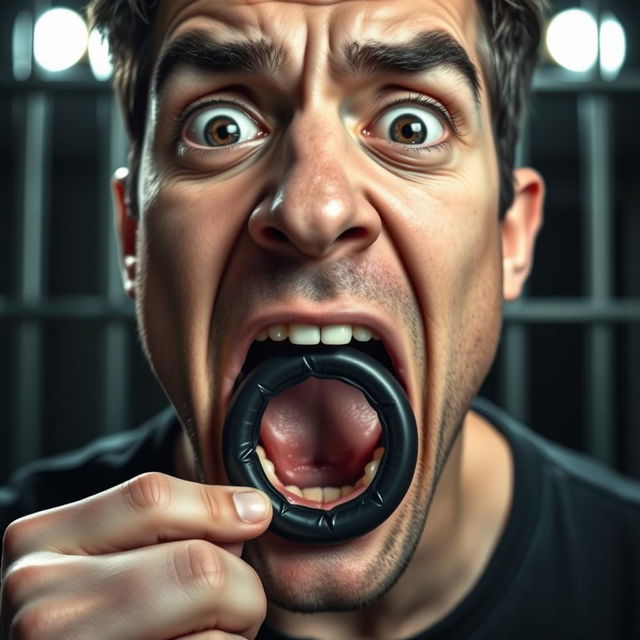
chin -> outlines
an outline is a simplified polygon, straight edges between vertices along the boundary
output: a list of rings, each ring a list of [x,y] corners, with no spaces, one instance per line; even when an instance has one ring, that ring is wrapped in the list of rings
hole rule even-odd
[[[314,613],[348,611],[363,608],[377,601],[396,583],[409,563],[421,536],[428,509],[428,502],[415,499],[409,496],[393,515],[378,528],[362,537],[344,543],[322,546],[297,544],[270,533],[255,541],[246,543],[243,556],[259,574],[269,602],[288,611],[300,613]]]

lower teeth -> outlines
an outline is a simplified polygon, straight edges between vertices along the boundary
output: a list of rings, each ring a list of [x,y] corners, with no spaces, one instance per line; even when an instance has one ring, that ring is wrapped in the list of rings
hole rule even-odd
[[[286,485],[285,487],[276,474],[274,464],[266,457],[266,453],[263,447],[258,444],[256,451],[265,474],[270,482],[275,486],[284,487],[286,491],[298,497],[302,497],[308,500],[321,503],[326,503],[338,500],[349,495],[358,489],[369,486],[378,469],[380,460],[384,452],[384,447],[379,447],[375,450],[371,461],[365,465],[363,476],[356,481],[355,486],[347,485],[340,487],[326,486],[328,487],[315,487],[301,488],[295,485]]]

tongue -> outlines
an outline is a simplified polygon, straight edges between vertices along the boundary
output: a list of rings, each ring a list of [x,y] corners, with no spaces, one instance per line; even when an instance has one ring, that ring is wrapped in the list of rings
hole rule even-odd
[[[365,464],[370,461],[381,434],[381,429],[377,415],[360,391],[351,386],[335,380],[322,380],[312,377],[302,383],[289,388],[270,402],[263,417],[260,434],[267,456],[274,464],[278,478],[286,485],[292,484],[300,487],[353,485],[362,474]]]

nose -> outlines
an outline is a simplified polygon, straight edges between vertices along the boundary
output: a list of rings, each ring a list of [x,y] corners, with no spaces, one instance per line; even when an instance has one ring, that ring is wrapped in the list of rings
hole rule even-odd
[[[365,249],[375,241],[381,230],[381,222],[378,214],[351,182],[346,166],[347,144],[342,131],[329,132],[326,123],[316,121],[316,126],[305,126],[302,122],[294,123],[290,127],[286,161],[282,163],[281,175],[271,193],[253,211],[249,220],[249,232],[255,242],[267,250],[296,259],[333,259]]]

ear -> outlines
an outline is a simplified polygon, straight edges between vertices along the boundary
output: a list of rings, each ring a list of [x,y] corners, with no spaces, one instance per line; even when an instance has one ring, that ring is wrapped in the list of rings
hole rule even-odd
[[[505,300],[510,301],[516,299],[521,293],[533,263],[533,254],[536,236],[541,226],[543,217],[544,189],[544,183],[542,177],[535,170],[528,168],[521,168],[514,171],[515,187],[515,196],[513,204],[507,212],[502,222],[503,260],[503,296]]]
[[[138,221],[131,211],[128,194],[128,181],[129,173],[126,168],[119,168],[114,174],[112,181],[112,192],[114,204],[115,227],[121,254],[121,273],[125,292],[130,298],[135,299],[136,274],[137,264],[136,243],[137,225]]]

